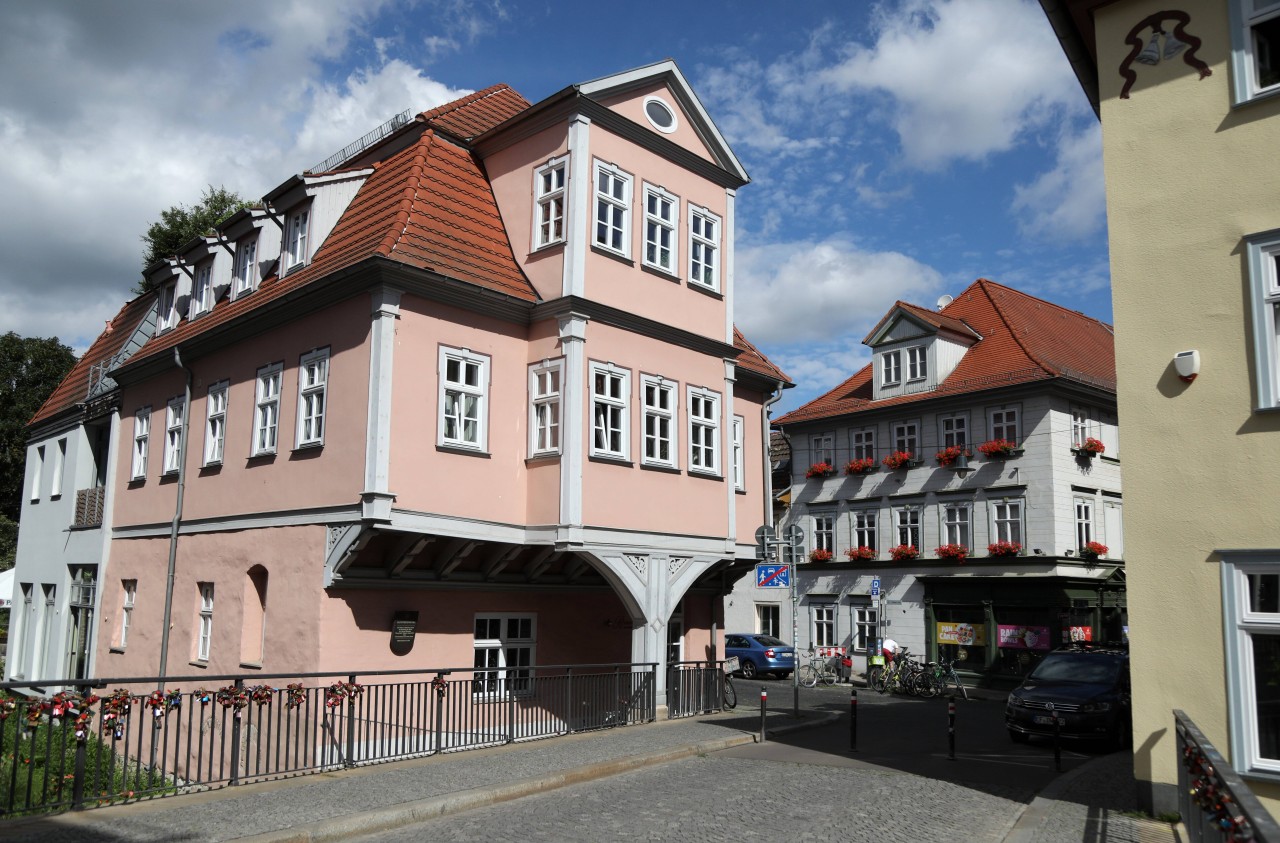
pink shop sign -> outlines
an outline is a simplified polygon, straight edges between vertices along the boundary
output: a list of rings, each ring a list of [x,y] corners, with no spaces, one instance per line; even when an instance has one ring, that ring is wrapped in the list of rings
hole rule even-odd
[[[1046,650],[1050,649],[1049,627],[1040,626],[998,625],[999,648]]]

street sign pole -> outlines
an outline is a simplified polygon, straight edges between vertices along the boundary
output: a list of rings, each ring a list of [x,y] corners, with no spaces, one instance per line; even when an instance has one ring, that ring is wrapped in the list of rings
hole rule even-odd
[[[793,684],[793,717],[799,719],[799,654],[797,649],[798,645],[798,599],[796,570],[803,555],[803,543],[804,533],[802,528],[796,524],[791,524],[786,531],[786,538],[791,550],[792,575],[790,581],[791,614],[792,622],[792,644],[796,657],[792,674]]]

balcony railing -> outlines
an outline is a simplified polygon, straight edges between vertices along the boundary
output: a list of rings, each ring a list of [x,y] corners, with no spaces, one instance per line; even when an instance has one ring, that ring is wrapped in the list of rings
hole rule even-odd
[[[103,519],[103,513],[105,493],[105,487],[100,486],[77,491],[73,526],[80,528],[100,526]]]
[[[1236,772],[1183,711],[1174,709],[1178,771],[1178,808],[1191,843],[1238,841],[1250,841],[1254,843],[1280,843],[1280,827]]]

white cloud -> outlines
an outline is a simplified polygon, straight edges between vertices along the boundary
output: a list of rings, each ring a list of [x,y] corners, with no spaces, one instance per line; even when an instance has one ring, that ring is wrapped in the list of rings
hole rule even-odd
[[[1011,209],[1023,233],[1032,237],[1052,237],[1066,239],[1080,239],[1100,231],[1105,221],[1105,194],[1100,125],[1092,121],[1076,134],[1065,130],[1058,139],[1054,168],[1040,175],[1030,183],[1015,185]]]

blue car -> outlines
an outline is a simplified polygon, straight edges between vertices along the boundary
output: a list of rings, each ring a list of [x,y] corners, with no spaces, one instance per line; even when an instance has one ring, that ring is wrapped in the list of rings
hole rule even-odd
[[[737,675],[750,679],[758,675],[768,673],[785,679],[795,668],[796,657],[794,648],[777,638],[766,634],[752,633],[725,633],[725,658],[736,657],[740,660]]]

